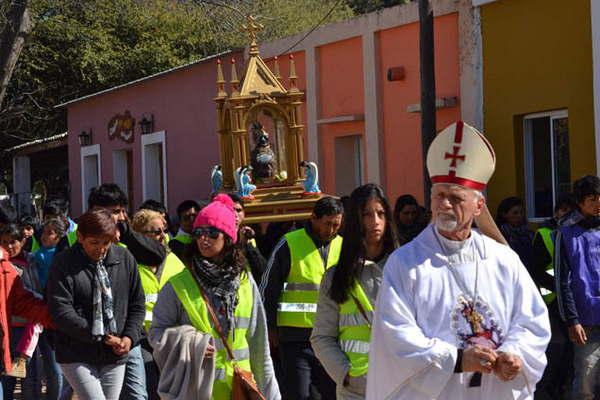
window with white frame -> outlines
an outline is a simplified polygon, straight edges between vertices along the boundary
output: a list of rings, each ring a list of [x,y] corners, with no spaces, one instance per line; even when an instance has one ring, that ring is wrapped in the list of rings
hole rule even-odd
[[[100,144],[81,147],[81,174],[82,182],[81,186],[82,190],[82,212],[86,212],[88,205],[88,197],[91,189],[100,185],[102,181],[101,178],[101,161]]]
[[[165,134],[164,130],[150,134],[141,135],[142,149],[142,166],[143,188],[143,200],[152,199],[163,203],[167,207],[167,180],[166,157]]]
[[[524,143],[526,199],[528,218],[533,221],[539,221],[552,216],[554,206],[561,195],[571,191],[568,119],[568,114],[566,110],[532,114],[524,116]]]

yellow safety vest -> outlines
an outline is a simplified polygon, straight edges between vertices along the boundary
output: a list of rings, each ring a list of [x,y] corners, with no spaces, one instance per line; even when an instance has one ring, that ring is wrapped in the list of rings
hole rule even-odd
[[[67,235],[68,243],[70,247],[74,245],[77,241],[77,229],[74,229],[74,230],[67,232]]]
[[[163,268],[159,282],[156,275],[148,266],[142,264],[138,264],[138,268],[142,285],[145,295],[145,307],[146,311],[145,315],[144,326],[147,332],[149,330],[152,320],[153,314],[153,309],[157,300],[158,294],[162,288],[169,280],[171,278],[185,269],[184,265],[174,253],[169,253],[165,259]]]
[[[290,250],[291,264],[290,271],[279,299],[277,317],[277,326],[283,326],[305,328],[312,328],[317,308],[318,293],[321,281],[326,270],[337,263],[340,255],[342,240],[341,236],[337,236],[330,242],[326,266],[324,265],[318,249],[304,228],[288,233],[285,237]]]
[[[31,253],[33,253],[40,249],[41,247],[40,243],[39,242],[34,235],[33,237],[32,235],[32,242]]]
[[[184,235],[180,234],[176,236],[172,239],[178,241],[185,245],[186,245],[192,242],[193,241],[193,237],[189,235]]]
[[[232,395],[232,386],[234,363],[230,359],[220,337],[214,328],[202,295],[190,271],[187,268],[169,280],[183,306],[193,326],[199,331],[211,334],[214,339],[216,349],[215,370],[212,399],[217,400],[230,400]],[[238,302],[234,315],[235,319],[233,329],[229,331],[228,343],[234,353],[235,365],[244,370],[251,372],[249,357],[249,348],[246,335],[249,324],[253,306],[253,293],[251,283],[247,275],[243,272],[238,291]]]
[[[555,248],[554,243],[552,239],[552,233],[553,231],[549,228],[545,227],[537,230],[536,235],[540,235],[544,243],[547,250],[551,257],[551,261],[546,267],[546,272],[554,277],[554,252]],[[546,304],[550,304],[556,297],[555,293],[545,288],[540,288],[540,291],[544,300]]]
[[[370,325],[373,319],[373,307],[360,284],[356,281],[354,286],[351,290],[347,300],[340,305],[339,326],[339,341],[341,349],[343,350],[351,364],[349,375],[355,377],[365,375],[368,371],[368,356],[370,345],[370,340],[371,330]],[[367,321],[357,306],[354,298],[359,301],[368,319]]]

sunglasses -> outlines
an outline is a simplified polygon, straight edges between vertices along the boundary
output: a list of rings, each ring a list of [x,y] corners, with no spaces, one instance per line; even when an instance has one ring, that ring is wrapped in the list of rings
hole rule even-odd
[[[209,237],[209,238],[213,239],[217,239],[219,235],[222,231],[214,227],[208,227],[204,228],[198,228],[194,229],[192,233],[195,238],[199,238],[203,236]]]
[[[167,228],[163,229],[151,230],[149,230],[144,231],[143,233],[148,234],[158,235],[162,234],[166,234],[169,232]]]

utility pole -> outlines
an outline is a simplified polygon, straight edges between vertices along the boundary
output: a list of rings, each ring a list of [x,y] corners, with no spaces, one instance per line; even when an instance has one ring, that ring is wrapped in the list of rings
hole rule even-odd
[[[429,0],[418,0],[419,6],[420,32],[420,68],[421,90],[421,133],[423,165],[424,201],[425,207],[429,208],[430,201],[431,183],[428,174],[426,163],[427,152],[429,147],[436,135],[436,104],[434,48],[434,26],[433,9]]]

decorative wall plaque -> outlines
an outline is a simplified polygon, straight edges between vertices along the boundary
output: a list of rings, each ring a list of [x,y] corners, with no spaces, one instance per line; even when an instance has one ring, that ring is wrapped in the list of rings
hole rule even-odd
[[[134,135],[135,119],[131,115],[130,111],[126,110],[123,114],[117,114],[109,121],[108,126],[108,135],[110,140],[118,139],[122,140],[127,143],[132,143],[134,140]]]

